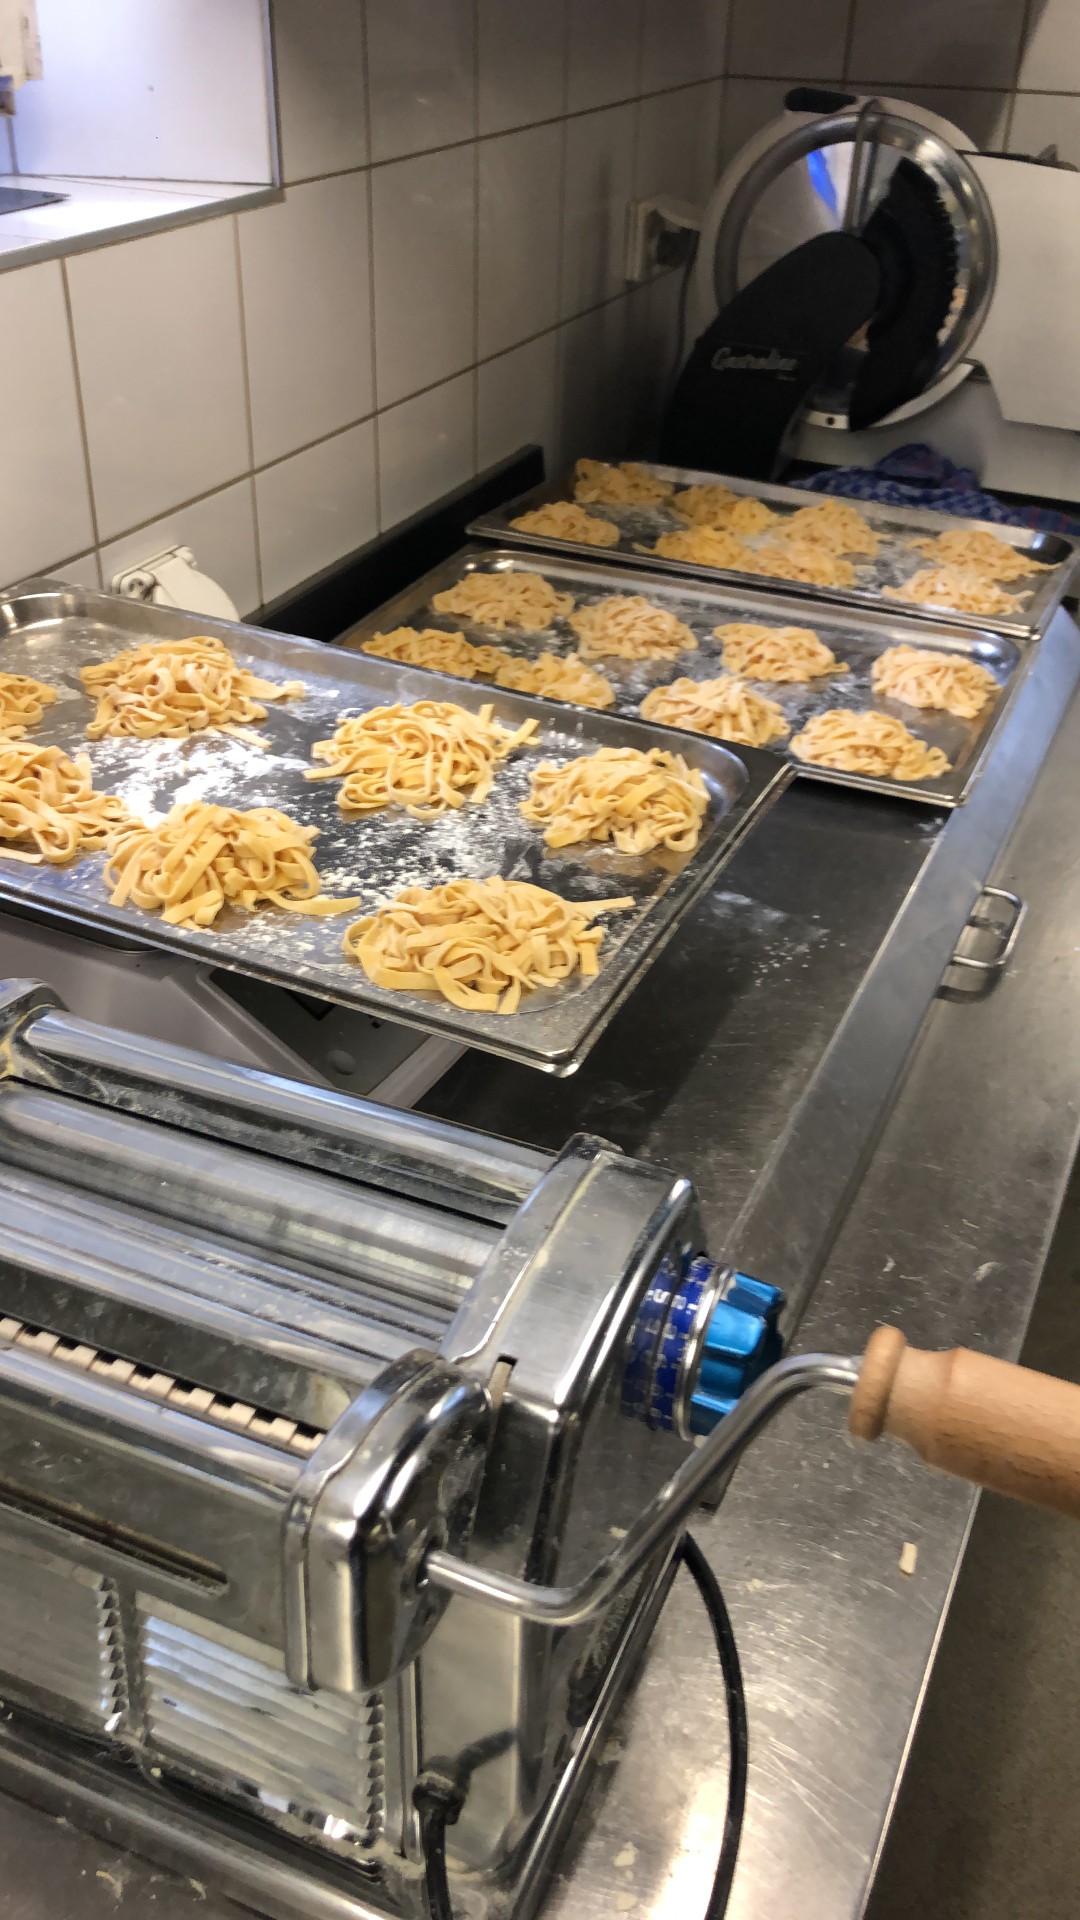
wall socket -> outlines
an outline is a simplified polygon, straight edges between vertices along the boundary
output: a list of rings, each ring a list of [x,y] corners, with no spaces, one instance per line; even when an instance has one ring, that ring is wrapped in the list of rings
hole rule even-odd
[[[632,284],[642,283],[686,261],[694,250],[703,219],[703,208],[667,195],[662,195],[630,202],[628,207],[626,263],[625,279]]]

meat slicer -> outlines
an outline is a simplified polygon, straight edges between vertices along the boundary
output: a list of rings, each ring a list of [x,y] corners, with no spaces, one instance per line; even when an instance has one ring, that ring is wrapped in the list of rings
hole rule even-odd
[[[831,465],[866,464],[915,437],[977,472],[984,485],[1064,501],[1080,501],[1080,374],[1073,336],[1080,284],[1080,174],[1050,150],[1037,156],[981,152],[959,126],[912,102],[800,86],[788,93],[784,112],[755,134],[726,167],[705,208],[687,306],[688,354],[662,433],[662,457],[672,464],[768,479],[790,454]]]
[[[898,1431],[953,1469],[1080,1511],[1080,1393],[1056,1384],[1057,1477],[1022,1406],[1010,1426],[1011,1370],[984,1358],[901,1354],[889,1329],[864,1363],[829,1355],[779,1359],[780,1293],[707,1257],[691,1184],[590,1137],[573,1138],[558,1157],[73,1017],[47,989],[8,980],[0,997],[0,1785],[284,1920],[423,1915],[430,1829],[423,1812],[433,1776],[458,1783],[447,1861],[454,1910],[480,1920],[533,1908],[598,1746],[665,1595],[686,1520],[776,1408],[811,1385],[853,1389],[859,1432]],[[995,1410],[989,1443],[975,1431],[980,1399]]]

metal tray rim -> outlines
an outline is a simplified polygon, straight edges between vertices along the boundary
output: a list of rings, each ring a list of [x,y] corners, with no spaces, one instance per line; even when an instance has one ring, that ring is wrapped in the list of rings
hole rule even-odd
[[[996,627],[939,619],[933,623],[909,621],[907,609],[878,603],[866,609],[837,601],[828,601],[826,616],[840,627],[864,628],[885,625],[905,632],[913,643],[930,646],[943,636],[970,643],[980,633],[989,643],[1003,639],[1016,648],[1018,660],[966,767],[943,777],[938,783],[903,782],[812,766],[773,746],[757,749],[788,767],[795,777],[948,810],[963,803],[981,772],[991,746],[1012,707],[1037,651],[1037,640],[1023,647],[1015,635],[1004,634]],[[461,578],[469,561],[522,564],[523,548],[476,544],[458,550],[339,636],[339,644],[408,620],[430,601],[431,595]],[[565,554],[543,549],[552,577],[564,581],[610,582],[612,591],[628,585],[621,559],[587,558],[577,548]],[[695,596],[714,601],[718,607],[739,596],[738,575],[722,580],[678,570],[676,580],[669,574],[635,569],[632,584],[663,594],[692,585]],[[787,618],[794,612],[791,595],[760,590],[754,596],[754,611]],[[642,728],[656,727],[675,740],[700,737],[631,715],[622,715],[627,724]],[[461,684],[461,680],[433,669],[417,669],[413,672],[433,672],[440,681]],[[542,706],[564,704],[537,695]]]
[[[765,753],[703,742],[743,768],[745,783],[698,857],[692,855],[674,883],[646,909],[636,950],[617,949],[596,980],[551,1007],[525,1009],[536,1021],[514,1030],[518,1016],[473,1014],[374,987],[357,967],[355,985],[344,993],[331,982],[290,971],[276,961],[217,947],[207,932],[182,934],[153,916],[111,907],[105,895],[100,906],[36,892],[28,878],[49,869],[20,867],[22,883],[0,866],[0,900],[66,926],[121,934],[134,942],[323,998],[561,1076],[573,1072],[685,916],[711,884],[757,818],[790,781],[788,767]],[[446,697],[448,676],[396,666],[339,646],[170,608],[138,607],[142,637],[198,632],[218,635],[238,649],[279,665],[278,648],[310,653],[320,663],[347,662],[355,681],[387,682],[391,698],[395,674],[417,679],[417,697]],[[132,608],[113,596],[35,575],[0,593],[6,631],[15,631],[19,602],[30,597],[55,596],[72,617],[115,619],[118,607]],[[461,704],[476,705],[494,697],[505,713],[548,720],[568,713],[564,704],[457,680]],[[596,721],[601,744],[620,717],[577,710],[586,727]],[[670,729],[654,728],[655,744],[667,746]],[[116,626],[118,639],[129,638],[122,623]]]
[[[595,552],[608,554],[620,564],[680,577],[731,582],[761,595],[775,590],[775,583],[763,584],[763,576],[730,569],[709,569],[651,554],[588,548],[581,544],[533,534],[510,526],[510,517],[533,506],[573,497],[572,469],[477,517],[466,529],[467,536],[578,558]],[[1038,639],[1067,592],[1080,563],[1080,545],[1067,535],[1054,535],[1068,543],[1072,556],[1040,579],[1021,616],[984,616],[954,610],[904,604],[904,616],[921,622],[954,624],[992,630],[1024,643]],[[644,460],[638,463],[647,471],[685,485],[719,483],[740,494],[791,507],[812,505],[820,497],[808,491],[775,483],[755,482],[721,473],[675,468]],[[1029,542],[1035,530],[916,508],[880,508],[892,520],[925,531],[967,530],[989,532],[1018,548]],[[792,598],[858,607],[868,611],[883,608],[883,596],[864,588],[830,588],[795,581],[778,583]],[[853,502],[873,525],[876,502]]]

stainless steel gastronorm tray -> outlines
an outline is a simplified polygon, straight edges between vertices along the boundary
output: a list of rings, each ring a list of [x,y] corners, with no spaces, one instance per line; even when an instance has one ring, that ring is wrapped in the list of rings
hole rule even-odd
[[[857,572],[854,588],[825,588],[733,570],[701,567],[639,551],[653,546],[660,535],[687,525],[666,507],[587,505],[585,510],[620,527],[619,545],[601,549],[524,532],[510,523],[527,510],[549,501],[574,500],[573,470],[481,516],[468,527],[469,535],[544,551],[594,558],[602,554],[656,572],[710,579],[758,592],[780,592],[819,603],[836,603],[891,612],[896,608],[883,589],[901,585],[928,561],[910,545],[912,539],[958,529],[987,531],[1053,569],[1004,585],[1011,597],[1031,589],[1018,613],[987,616],[903,603],[904,618],[992,630],[1025,641],[1041,634],[1069,587],[1080,553],[1077,544],[1065,536],[920,510],[883,506],[860,500],[851,502],[883,538],[875,561],[848,554]],[[642,462],[646,470],[681,487],[719,483],[740,494],[759,498],[782,514],[820,503],[825,496],[803,490]],[[751,548],[771,536],[768,531],[757,536],[742,536]]]
[[[525,658],[543,651],[569,655],[577,649],[576,635],[565,620],[541,632],[501,631],[431,609],[432,597],[474,570],[536,572],[581,603],[599,600],[609,594],[639,593],[674,613],[698,637],[698,648],[669,661],[629,662],[604,657],[590,662],[616,689],[615,713],[651,734],[657,725],[639,719],[639,704],[650,688],[684,676],[707,680],[722,671],[722,644],[712,636],[716,625],[739,621],[811,625],[848,670],[792,687],[754,681],[755,688],[780,705],[794,735],[811,716],[834,706],[872,707],[901,718],[912,731],[946,753],[952,771],[932,781],[900,782],[810,766],[796,760],[782,740],[760,751],[786,759],[803,776],[947,808],[965,799],[991,740],[1019,687],[1035,652],[1002,635],[940,621],[933,628],[886,603],[888,611],[858,612],[833,605],[810,608],[784,593],[747,592],[720,579],[652,574],[593,559],[588,563],[547,554],[477,546],[459,551],[343,636],[341,644],[359,647],[370,634],[404,625],[435,626],[501,645]],[[889,647],[903,643],[961,654],[991,668],[1000,685],[999,696],[980,718],[969,722],[874,695],[870,678],[873,661]],[[661,728],[669,746],[701,737]],[[444,687],[451,676],[437,675]]]
[[[700,740],[686,749],[709,783],[712,803],[700,843],[693,855],[622,856],[602,846],[552,853],[517,811],[537,762],[607,746],[644,745],[643,729],[625,721],[431,674],[318,643],[45,582],[28,582],[0,597],[0,669],[34,675],[62,694],[28,738],[90,757],[97,789],[122,796],[137,816],[161,815],[179,800],[203,799],[241,808],[273,806],[320,831],[313,854],[326,893],[362,899],[355,913],[322,919],[272,908],[225,910],[211,931],[171,927],[154,914],[110,905],[100,852],[57,868],[0,858],[0,900],[368,1011],[561,1075],[574,1070],[672,931],[788,776],[775,757]],[[494,874],[541,884],[574,901],[632,895],[634,909],[607,917],[598,976],[527,996],[519,1013],[504,1016],[459,1011],[435,995],[379,990],[340,949],[344,927],[409,885],[432,886],[454,877],[484,878]],[[336,805],[337,782],[304,780],[314,742],[329,736],[342,716],[385,703],[449,698],[472,711],[489,702],[497,719],[512,727],[531,715],[540,722],[536,740],[502,765],[489,800],[424,825],[397,809],[347,820]],[[269,680],[303,680],[306,697],[270,707],[259,729],[269,749],[225,735],[204,734],[185,742],[85,739],[85,726],[95,709],[80,687],[79,668],[144,640],[200,634],[220,636],[239,662]],[[650,727],[649,744],[669,747],[670,732]]]

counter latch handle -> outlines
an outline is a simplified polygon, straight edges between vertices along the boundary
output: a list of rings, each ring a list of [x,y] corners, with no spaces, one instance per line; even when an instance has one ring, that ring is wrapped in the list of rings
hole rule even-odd
[[[994,980],[1003,973],[1015,947],[1027,905],[1020,896],[1006,889],[987,885],[982,890],[965,924],[969,928],[991,931],[998,935],[999,945],[996,954],[989,958],[981,958],[962,953],[958,947],[951,956],[949,967],[962,968],[981,976],[984,981]],[[983,910],[985,902],[1004,901],[1010,910],[1006,917],[999,919]]]

